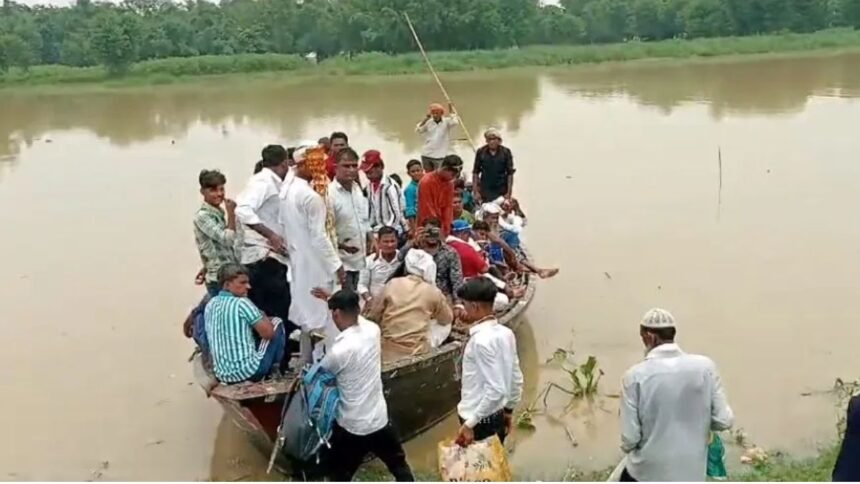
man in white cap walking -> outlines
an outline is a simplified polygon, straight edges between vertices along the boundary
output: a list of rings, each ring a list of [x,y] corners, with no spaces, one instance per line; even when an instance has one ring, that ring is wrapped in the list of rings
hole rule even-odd
[[[646,348],[645,360],[633,366],[624,374],[621,405],[622,449],[627,455],[625,468],[621,476],[621,482],[642,481],[705,481],[708,443],[711,430],[728,430],[732,425],[734,417],[725,395],[715,363],[708,357],[684,353],[674,341],[676,330],[675,321],[671,313],[663,309],[654,308],[645,313],[640,326],[640,336]]]

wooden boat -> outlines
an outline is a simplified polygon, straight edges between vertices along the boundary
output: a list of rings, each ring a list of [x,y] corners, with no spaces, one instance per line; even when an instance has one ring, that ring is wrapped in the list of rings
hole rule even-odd
[[[423,355],[398,360],[383,365],[383,376],[384,391],[391,419],[402,440],[408,440],[437,424],[453,412],[459,400],[460,386],[460,362],[466,339],[465,335],[454,330],[450,342]],[[295,374],[288,374],[278,379],[254,383],[250,382],[232,385],[216,385],[209,393],[223,408],[228,417],[246,433],[254,446],[267,455],[271,452],[279,423],[284,400],[295,378]],[[498,315],[499,322],[515,330],[521,322],[521,317],[534,296],[537,277],[532,275],[527,279],[525,295],[521,299],[515,300]],[[195,376],[201,386],[208,390],[215,377],[198,354],[193,360]],[[276,464],[283,469],[285,464],[279,459]]]

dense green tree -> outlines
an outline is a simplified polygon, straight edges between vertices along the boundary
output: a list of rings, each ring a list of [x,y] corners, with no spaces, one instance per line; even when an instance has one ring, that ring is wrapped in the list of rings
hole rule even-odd
[[[76,0],[69,7],[35,7],[4,0],[0,24],[0,68],[41,64],[92,65],[100,62],[113,72],[121,72],[135,61],[173,57],[271,52],[301,54],[316,52],[320,58],[346,53],[376,52],[397,53],[415,51],[414,41],[402,14],[408,12],[427,50],[496,49],[533,43],[558,44],[620,42],[635,38],[646,40],[758,34],[783,31],[808,32],[832,26],[860,26],[860,0],[560,0],[558,5],[543,4],[537,0],[223,0],[125,0],[118,3]]]
[[[122,73],[137,59],[139,44],[140,27],[138,18],[128,12],[117,13],[109,10],[102,14],[96,19],[91,40],[93,49],[99,57],[103,64],[113,73]]]

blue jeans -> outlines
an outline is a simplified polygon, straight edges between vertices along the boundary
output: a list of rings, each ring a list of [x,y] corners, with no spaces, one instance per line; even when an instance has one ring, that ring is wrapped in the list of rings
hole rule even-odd
[[[251,381],[260,381],[270,374],[275,366],[280,366],[284,356],[286,344],[286,333],[284,324],[277,318],[273,323],[277,321],[273,338],[270,340],[260,340],[260,349],[265,344],[264,354],[257,371],[248,379]]]

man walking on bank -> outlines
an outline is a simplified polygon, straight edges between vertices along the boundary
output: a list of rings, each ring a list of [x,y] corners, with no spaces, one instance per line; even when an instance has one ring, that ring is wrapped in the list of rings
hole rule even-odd
[[[474,441],[497,435],[503,443],[512,426],[512,414],[522,395],[523,379],[517,352],[515,335],[509,328],[498,323],[494,314],[494,304],[498,290],[493,282],[485,278],[477,278],[466,282],[457,293],[466,308],[463,320],[471,326],[462,361],[461,400],[457,408],[461,425],[456,441],[460,446],[468,446]]]
[[[645,313],[640,325],[640,336],[647,352],[645,359],[628,370],[623,379],[621,406],[622,449],[626,454],[626,466],[621,476],[621,482],[650,481],[704,481],[706,476],[708,445],[711,431],[727,430],[732,426],[734,417],[727,401],[715,363],[708,357],[684,353],[674,341],[676,333],[675,320],[667,310],[654,308]]]
[[[331,295],[323,289],[314,289],[314,296],[327,301],[334,323],[339,331],[330,350],[322,361],[321,366],[335,375],[340,396],[335,424],[330,441],[331,448],[323,460],[323,466],[330,479],[337,482],[349,482],[368,454],[373,454],[383,462],[397,481],[415,481],[398,436],[389,419],[387,404],[384,397],[381,373],[381,335],[379,326],[360,316],[359,295],[350,290],[341,290]]]

